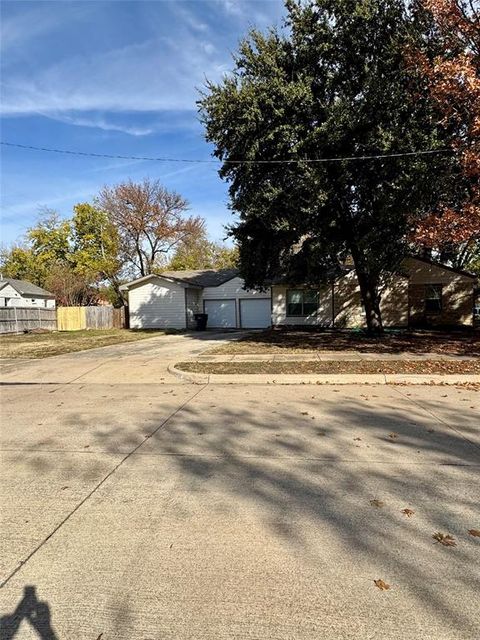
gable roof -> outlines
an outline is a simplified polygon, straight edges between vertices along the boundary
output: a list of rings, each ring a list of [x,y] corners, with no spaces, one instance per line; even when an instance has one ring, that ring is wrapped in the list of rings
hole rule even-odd
[[[210,269],[208,270],[204,270],[166,271],[159,275],[183,282],[203,287],[214,287],[219,286],[239,275],[238,269],[220,269],[218,270]]]
[[[218,270],[210,269],[208,270],[195,270],[167,271],[157,274],[151,274],[134,280],[121,286],[120,290],[127,290],[132,286],[157,278],[162,278],[180,283],[181,284],[191,286],[198,288],[213,287],[219,286],[239,275],[238,269],[220,269]]]
[[[469,278],[473,280],[477,280],[478,278],[477,276],[471,273],[457,268],[451,267],[428,258],[422,257],[416,255],[412,255],[407,257],[408,258],[422,262],[445,270],[450,271]]]
[[[0,281],[0,290],[8,284],[14,288],[20,295],[30,297],[38,296],[45,297],[55,298],[55,295],[38,286],[31,283],[27,281],[9,278],[2,278]]]

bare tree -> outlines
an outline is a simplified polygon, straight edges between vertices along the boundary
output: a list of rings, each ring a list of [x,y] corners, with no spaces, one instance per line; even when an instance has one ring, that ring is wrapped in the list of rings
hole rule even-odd
[[[173,191],[169,191],[157,180],[144,179],[140,184],[130,180],[112,187],[104,186],[97,199],[98,206],[108,214],[110,220],[117,228],[121,242],[121,248],[126,267],[131,266],[136,274],[144,276],[161,269],[165,263],[169,253],[177,244],[198,231],[205,223],[201,217],[186,217],[185,214],[188,209],[188,203],[183,197]]]

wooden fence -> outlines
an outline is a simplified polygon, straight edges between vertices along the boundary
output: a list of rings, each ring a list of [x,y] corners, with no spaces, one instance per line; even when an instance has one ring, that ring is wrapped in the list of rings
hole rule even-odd
[[[36,329],[71,331],[86,329],[100,329],[123,328],[127,326],[125,308],[116,309],[110,306],[90,307],[60,307],[53,309],[18,307],[0,307],[0,334],[19,333]]]
[[[2,307],[0,310],[0,334],[15,333],[21,333],[27,330],[43,329],[44,330],[57,330],[56,310],[52,309],[25,307]]]
[[[100,329],[125,328],[125,318],[126,316],[124,308],[116,309],[110,306],[91,306],[89,307],[58,307],[57,312],[58,331],[71,331],[85,329]]]

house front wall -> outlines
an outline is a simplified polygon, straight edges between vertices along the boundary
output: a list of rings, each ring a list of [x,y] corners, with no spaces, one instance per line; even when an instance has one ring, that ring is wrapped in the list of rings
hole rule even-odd
[[[322,286],[318,288],[319,294],[319,305],[316,313],[305,316],[288,316],[287,309],[287,289],[302,289],[302,286],[277,285],[272,287],[272,324],[275,326],[289,325],[312,326],[332,326],[333,313],[332,310],[332,294],[330,286]]]
[[[465,275],[422,261],[411,258],[404,260],[404,266],[409,273],[409,307],[410,325],[472,325],[473,321],[473,302],[475,283],[473,279]],[[441,285],[442,303],[442,312],[432,313],[427,313],[425,303],[427,287],[430,284]]]
[[[186,300],[185,289],[181,285],[158,278],[158,280],[145,282],[131,288],[128,295],[129,303],[130,327],[135,329],[148,328],[171,328],[184,329],[186,325]]]
[[[237,327],[240,327],[241,317],[240,301],[243,299],[271,299],[271,293],[269,289],[265,291],[253,290],[246,290],[244,287],[244,280],[239,277],[235,277],[219,286],[213,287],[208,287],[204,288],[202,296],[203,300],[231,300],[235,301],[236,317]]]
[[[0,291],[0,307],[13,307],[42,308],[55,309],[55,299],[46,297],[26,296],[21,294],[9,284],[6,284]]]
[[[334,298],[335,328],[347,328],[366,327],[365,311],[362,304],[360,288],[355,272],[351,271],[334,283]],[[408,325],[408,278],[401,276],[390,276],[382,283],[380,308],[384,326],[403,327]]]
[[[361,300],[360,288],[355,273],[352,271],[335,281],[334,285],[322,285],[318,287],[319,295],[319,305],[317,313],[306,316],[287,316],[287,289],[298,289],[303,287],[282,285],[272,287],[272,322],[274,326],[289,325],[334,327],[341,328],[366,327],[365,313]],[[384,283],[382,295],[381,310],[385,326],[403,327],[408,325],[408,281],[405,277],[395,276]]]

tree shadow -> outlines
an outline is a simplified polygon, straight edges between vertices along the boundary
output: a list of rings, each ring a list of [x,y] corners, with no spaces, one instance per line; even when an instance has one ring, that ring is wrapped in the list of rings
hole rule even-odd
[[[407,590],[417,606],[445,623],[447,629],[462,629],[466,638],[479,629],[473,614],[450,598],[442,582],[444,574],[464,585],[465,593],[472,594],[480,588],[475,562],[478,542],[464,533],[478,512],[478,478],[480,451],[471,438],[478,434],[478,412],[467,408],[459,413],[460,402],[444,407],[438,393],[422,394],[421,407],[406,397],[379,399],[375,387],[364,387],[356,391],[338,388],[327,395],[317,387],[262,387],[260,396],[252,387],[228,386],[208,386],[163,425],[163,406],[172,393],[160,385],[147,386],[154,404],[146,405],[140,396],[134,413],[130,405],[129,419],[121,424],[106,403],[87,419],[81,409],[82,398],[91,395],[99,385],[86,385],[85,390],[76,390],[75,406],[66,412],[37,451],[65,447],[61,431],[71,427],[84,432],[92,453],[123,453],[142,445],[117,474],[130,473],[128,482],[133,483],[132,509],[147,502],[151,509],[161,508],[166,467],[180,489],[173,508],[188,537],[190,524],[202,510],[212,510],[214,524],[232,516],[232,506],[241,513],[253,514],[265,536],[286,548],[290,554],[301,553],[311,566],[341,576],[344,571],[395,580],[399,589]],[[325,567],[325,548],[348,547],[344,566]],[[436,531],[452,533],[460,542],[453,551],[434,544],[432,534]],[[69,463],[56,456],[46,468],[33,467],[36,473],[46,475]],[[62,481],[75,480],[78,469],[62,467]],[[97,500],[113,500],[103,492],[116,489],[105,484]],[[459,400],[474,396],[472,392],[460,389],[448,393],[459,393]],[[123,393],[131,399],[137,387],[123,385]],[[415,516],[411,519],[400,513],[403,507],[414,508]],[[375,498],[385,502],[385,506],[377,509],[369,502]],[[370,575],[374,558],[379,575]],[[459,430],[446,428],[445,422],[459,426]]]
[[[24,586],[24,595],[13,612],[0,618],[0,640],[12,640],[17,634],[23,621],[28,623],[41,640],[57,640],[57,636],[52,626],[50,607],[47,602],[38,600],[35,586],[31,585]]]
[[[306,351],[331,352],[354,351],[362,353],[395,354],[409,353],[419,355],[430,353],[445,355],[480,356],[480,332],[468,328],[449,331],[441,330],[402,329],[387,331],[383,336],[370,336],[364,330],[344,329],[346,330],[312,327],[276,327],[239,338],[231,353],[280,353],[284,350],[298,352]],[[220,347],[219,352],[230,352],[228,347]]]

